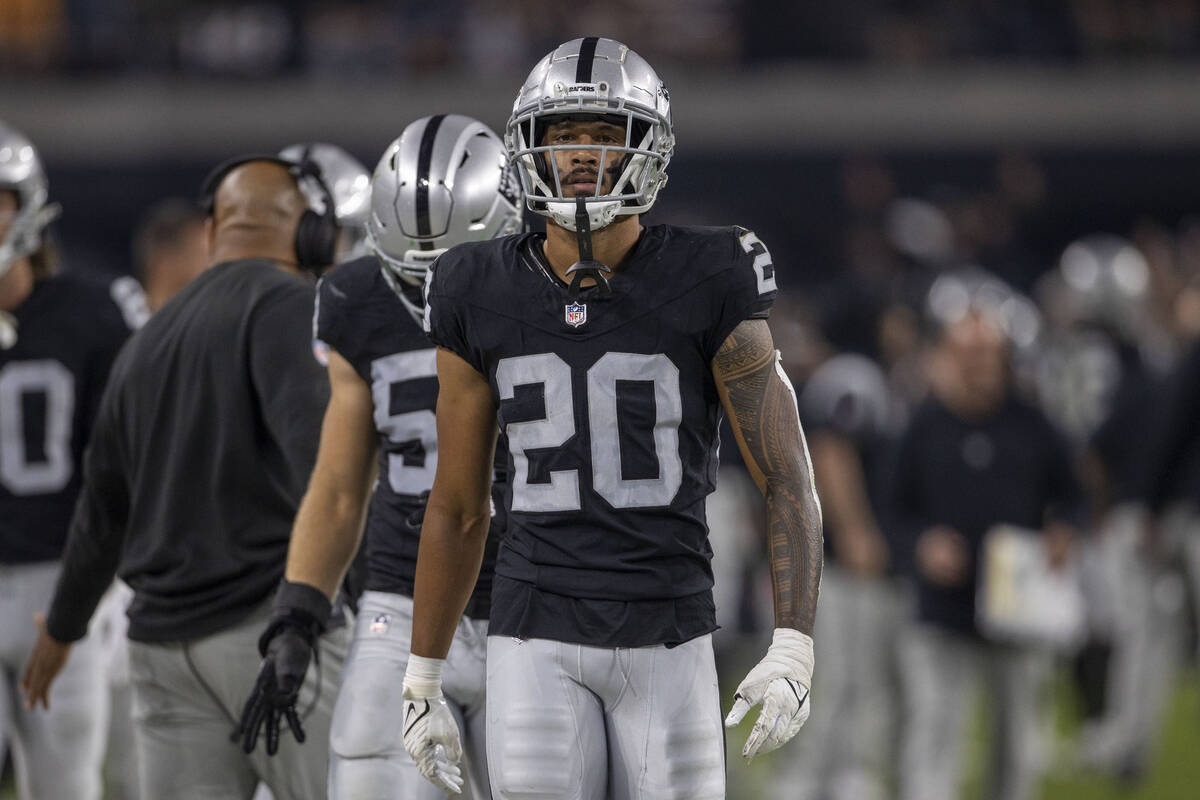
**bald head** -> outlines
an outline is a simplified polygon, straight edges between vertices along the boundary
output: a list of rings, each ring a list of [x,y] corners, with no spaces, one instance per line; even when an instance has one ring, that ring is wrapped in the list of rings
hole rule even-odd
[[[293,265],[297,261],[294,244],[297,223],[308,205],[294,178],[285,166],[267,161],[252,161],[234,168],[224,176],[215,191],[213,214],[207,222],[210,244],[210,256],[213,263],[246,258],[266,258]]]

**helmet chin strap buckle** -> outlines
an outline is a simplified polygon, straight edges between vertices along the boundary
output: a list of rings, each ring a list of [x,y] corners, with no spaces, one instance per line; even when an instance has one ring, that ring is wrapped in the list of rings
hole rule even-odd
[[[576,198],[575,229],[580,260],[567,269],[567,274],[571,279],[568,289],[568,296],[573,301],[577,299],[582,289],[582,281],[589,277],[593,279],[603,295],[613,294],[607,277],[613,273],[612,268],[593,258],[591,227],[585,197]]]

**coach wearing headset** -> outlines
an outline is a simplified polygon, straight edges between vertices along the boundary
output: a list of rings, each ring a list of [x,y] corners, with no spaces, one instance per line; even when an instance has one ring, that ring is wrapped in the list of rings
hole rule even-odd
[[[316,165],[256,155],[221,164],[204,185],[212,266],[167,303],[122,351],[114,366],[85,459],[85,485],[73,518],[61,578],[23,680],[28,705],[49,704],[51,684],[116,573],[135,590],[128,613],[136,747],[142,798],[251,798],[260,779],[282,800],[324,798],[328,748],[301,748],[286,730],[273,759],[261,750],[247,756],[230,735],[261,665],[256,642],[272,612],[271,597],[282,579],[291,524],[315,460],[320,426],[329,391],[326,373],[311,351],[312,281],[307,275],[330,264],[337,232],[329,195]],[[289,591],[285,583],[275,604],[277,617],[293,608],[310,623],[303,634],[319,655],[300,677],[298,716],[308,736],[326,741],[348,634],[344,627],[329,626],[329,602]]]

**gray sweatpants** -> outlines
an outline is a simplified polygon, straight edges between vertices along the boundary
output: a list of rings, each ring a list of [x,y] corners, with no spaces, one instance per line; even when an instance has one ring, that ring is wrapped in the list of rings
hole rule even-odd
[[[902,728],[900,796],[903,800],[953,800],[958,797],[963,770],[967,715],[978,683],[982,682],[991,707],[992,748],[987,769],[990,778],[984,792],[985,800],[1030,800],[1034,795],[1037,779],[1046,759],[1042,704],[1053,658],[1034,649],[996,645],[929,625],[913,624],[901,633],[899,652],[907,713]]]
[[[256,679],[261,662],[256,643],[270,616],[269,603],[238,625],[215,634],[187,642],[160,644],[131,642],[129,652],[141,797],[180,800],[250,800],[260,779],[269,786],[277,800],[316,800],[325,796],[330,722],[349,635],[345,626],[330,631],[320,639],[320,668],[311,663],[299,699],[307,742],[298,744],[284,726],[277,755],[268,758],[263,740],[249,756],[229,737]]]
[[[108,694],[101,650],[94,631],[73,645],[69,660],[53,684],[49,697],[49,711],[39,708],[27,712],[19,684],[38,634],[33,619],[34,612],[47,613],[61,568],[59,561],[17,565],[0,564],[0,754],[6,745],[11,748],[16,769],[18,789],[22,799],[62,798],[93,800],[101,794],[101,767],[108,716]]]
[[[489,636],[487,659],[487,749],[493,796],[507,800],[545,798],[560,800],[712,800],[725,797],[724,736],[711,636],[705,635],[677,647],[603,648],[545,640]]]
[[[333,717],[330,747],[329,799],[334,800],[441,800],[447,795],[421,776],[404,747],[401,722],[403,715],[403,679],[410,652],[413,600],[395,593],[368,591],[361,598],[357,623]],[[485,749],[486,621],[463,618],[459,623],[446,662],[442,685],[448,704],[458,723],[465,753],[462,765],[466,779],[461,800],[487,800],[489,796]]]

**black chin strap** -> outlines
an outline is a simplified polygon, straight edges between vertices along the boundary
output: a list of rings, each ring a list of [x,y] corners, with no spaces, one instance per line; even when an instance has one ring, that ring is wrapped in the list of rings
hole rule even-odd
[[[568,296],[573,301],[577,299],[582,288],[582,280],[587,277],[593,278],[603,294],[608,295],[612,293],[607,276],[612,274],[612,268],[594,259],[592,248],[592,239],[589,219],[586,206],[586,198],[577,196],[575,219],[577,240],[580,260],[566,270],[571,279],[568,289]]]

